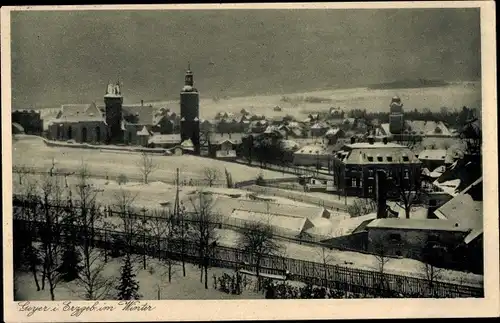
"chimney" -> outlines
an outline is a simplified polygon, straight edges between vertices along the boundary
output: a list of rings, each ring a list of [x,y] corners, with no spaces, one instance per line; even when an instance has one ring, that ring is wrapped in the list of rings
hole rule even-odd
[[[144,102],[145,101],[141,100],[141,106],[143,106]]]
[[[377,218],[386,218],[387,216],[386,193],[386,175],[385,171],[381,170],[377,170],[376,173],[375,190],[377,206]]]
[[[432,198],[429,202],[427,213],[427,218],[429,219],[433,219],[435,218],[434,213],[436,209],[437,211],[437,201],[433,199]]]
[[[384,137],[383,140],[384,145],[386,145],[388,142],[388,138],[386,137]]]
[[[372,145],[374,144],[374,137],[373,136],[369,136],[368,139],[368,143]]]
[[[355,137],[353,137],[355,136],[351,137],[350,142],[352,144],[356,143],[355,142]]]

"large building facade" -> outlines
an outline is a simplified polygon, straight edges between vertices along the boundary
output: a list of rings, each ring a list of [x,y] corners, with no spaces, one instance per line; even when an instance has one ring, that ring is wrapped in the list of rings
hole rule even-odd
[[[364,197],[370,198],[375,197],[375,175],[378,170],[382,170],[386,173],[388,185],[388,196],[394,195],[397,187],[412,189],[410,188],[420,186],[421,163],[415,155],[409,148],[405,146],[387,142],[375,142],[369,139],[369,142],[347,144],[339,151],[334,156],[332,162],[332,168],[334,176],[334,184],[338,190],[342,192],[346,195]]]

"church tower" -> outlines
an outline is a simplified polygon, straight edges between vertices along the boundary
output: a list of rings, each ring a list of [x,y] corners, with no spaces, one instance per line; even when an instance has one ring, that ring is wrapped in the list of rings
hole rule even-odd
[[[194,146],[196,153],[199,153],[200,140],[199,111],[199,92],[194,86],[193,72],[192,72],[189,65],[185,75],[185,84],[180,93],[180,118],[181,116],[180,125],[181,139],[182,141],[190,139]]]
[[[398,96],[392,98],[390,105],[389,126],[389,131],[393,134],[402,134],[404,129],[404,119],[403,104],[401,100]]]
[[[123,98],[120,87],[118,82],[115,84],[110,83],[107,88],[106,93],[104,97],[105,107],[105,118],[107,126],[107,142],[112,144],[119,143],[123,142],[122,117],[122,112]]]

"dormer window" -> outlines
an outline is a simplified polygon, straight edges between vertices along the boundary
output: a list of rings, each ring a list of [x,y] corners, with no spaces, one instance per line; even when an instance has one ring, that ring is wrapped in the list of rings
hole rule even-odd
[[[408,162],[409,160],[409,159],[408,155],[403,155],[402,158],[404,162]]]
[[[382,162],[383,161],[383,157],[381,156],[377,156],[377,160],[378,162]]]
[[[392,162],[393,160],[392,156],[387,156],[387,160],[388,162]]]
[[[367,158],[369,162],[373,162],[373,156],[367,156]]]

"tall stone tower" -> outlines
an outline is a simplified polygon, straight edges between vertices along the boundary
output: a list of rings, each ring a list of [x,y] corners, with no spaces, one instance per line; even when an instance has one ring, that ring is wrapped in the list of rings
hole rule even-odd
[[[392,98],[390,105],[389,128],[390,132],[393,134],[402,134],[404,129],[404,119],[403,104],[401,100],[398,96],[396,96]]]
[[[105,116],[107,127],[107,142],[112,144],[119,143],[123,142],[122,118],[122,114],[123,96],[122,96],[119,83],[114,84],[110,83],[107,88],[106,93],[104,97],[105,107]]]
[[[199,153],[200,143],[199,109],[199,92],[194,86],[193,74],[188,64],[188,68],[185,74],[185,84],[180,93],[180,129],[182,141],[189,139],[192,141],[196,153]]]

